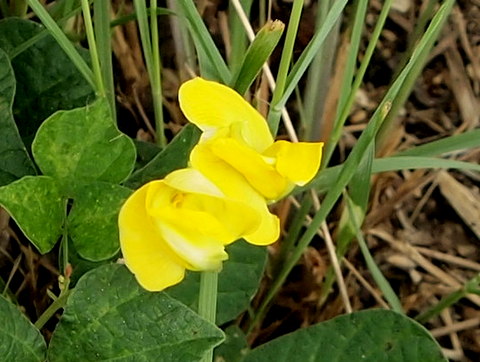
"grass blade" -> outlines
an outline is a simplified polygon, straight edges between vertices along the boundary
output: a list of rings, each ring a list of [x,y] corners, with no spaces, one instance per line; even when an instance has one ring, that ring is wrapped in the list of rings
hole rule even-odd
[[[115,92],[114,85],[112,61],[111,35],[110,28],[110,1],[93,1],[94,17],[94,23],[95,35],[97,46],[97,50],[100,62],[101,73],[106,96],[109,102],[113,118],[116,119]]]
[[[435,156],[455,151],[480,147],[480,129],[476,129],[460,134],[451,136],[403,151],[394,155],[395,157],[402,156]]]
[[[300,79],[305,72],[325,40],[328,34],[336,23],[348,1],[349,0],[337,0],[330,10],[328,14],[325,22],[322,26],[315,34],[291,70],[286,81],[286,86],[281,98],[275,103],[272,102],[272,108],[275,108],[275,112],[280,112],[282,107],[284,107],[288,99],[295,89]]]
[[[374,280],[384,295],[385,298],[393,310],[399,313],[404,313],[401,303],[399,299],[375,262],[362,235],[357,218],[353,203],[347,194],[346,198],[352,224],[356,231],[356,236],[362,253],[368,268]]]
[[[217,80],[225,84],[230,84],[231,73],[226,64],[205,25],[192,0],[183,0],[177,2],[177,5],[182,14],[186,19],[190,27],[190,32],[196,46],[200,64],[202,76],[209,78],[214,78],[211,80]]]
[[[279,21],[269,21],[258,33],[254,40],[250,45],[237,72],[232,79],[231,85],[238,93],[243,94],[247,91],[257,76],[275,48],[282,35],[284,27],[283,23]]]
[[[258,309],[258,314],[263,314],[265,309],[283,284],[290,272],[296,264],[315,235],[318,229],[332,209],[345,188],[355,173],[358,166],[362,160],[368,147],[374,140],[378,131],[389,112],[392,104],[395,100],[401,89],[405,80],[415,67],[417,67],[422,60],[439,33],[455,1],[453,0],[447,0],[442,6],[432,20],[426,32],[418,44],[409,61],[390,88],[364,131],[342,167],[332,187],[328,191],[321,207],[314,217],[310,225],[305,232],[299,242],[290,259],[285,263],[283,268],[277,277],[273,282],[268,293]]]
[[[284,93],[285,86],[287,81],[288,70],[292,61],[293,49],[297,34],[304,2],[304,0],[294,0],[287,29],[286,37],[280,61],[279,68],[276,79],[276,85],[273,91],[272,100],[271,99],[272,106],[269,111],[267,119],[270,129],[273,135],[276,135],[281,115],[281,107],[277,109],[274,105],[278,103]]]
[[[73,45],[38,0],[28,0],[29,5],[37,16],[38,16],[42,23],[48,30],[65,52],[77,68],[94,90],[98,91],[95,82],[94,74],[85,61],[79,54]]]
[[[344,125],[350,113],[350,110],[355,100],[355,95],[361,84],[375,49],[382,30],[384,26],[392,4],[393,0],[386,0],[379,15],[377,22],[373,31],[363,59],[358,70],[353,84],[347,99],[344,105],[340,110],[335,121],[334,128],[326,145],[322,165],[327,166],[339,139],[340,139]]]

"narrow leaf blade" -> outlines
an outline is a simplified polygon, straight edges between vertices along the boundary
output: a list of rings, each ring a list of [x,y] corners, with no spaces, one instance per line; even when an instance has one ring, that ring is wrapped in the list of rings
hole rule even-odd
[[[240,68],[233,77],[232,86],[238,93],[243,94],[247,91],[261,70],[263,66],[268,59],[278,43],[283,33],[284,28],[284,24],[277,20],[275,21],[268,21],[259,32],[247,50]]]

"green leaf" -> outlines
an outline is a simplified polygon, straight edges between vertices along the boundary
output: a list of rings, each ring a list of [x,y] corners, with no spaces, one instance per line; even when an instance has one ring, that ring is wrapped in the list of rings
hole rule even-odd
[[[12,67],[5,53],[0,48],[0,132],[2,136],[0,139],[0,186],[5,185],[18,179],[26,175],[35,174],[35,170],[24,145],[21,139],[16,125],[13,119],[12,111],[12,107],[15,90],[15,80]]]
[[[254,246],[246,243],[242,240],[236,242],[228,247],[229,260],[224,263],[223,268],[219,275],[218,296],[218,302],[216,322],[220,325],[232,320],[248,308],[250,302],[257,290],[264,270],[266,259],[266,248]],[[200,280],[200,273],[196,272],[190,272],[183,282],[178,285],[167,290],[168,294],[197,311]]]
[[[49,252],[53,247],[61,235],[65,212],[65,203],[56,182],[53,178],[46,176],[27,176],[6,186],[0,187],[0,203],[12,217],[26,236],[37,248],[43,254]]]
[[[118,221],[118,214],[121,206],[131,193],[131,190],[118,185],[100,182],[96,182],[85,186],[79,189],[75,199],[74,204],[68,218],[68,232],[74,243],[77,251],[81,257],[91,261],[99,261],[108,259],[112,257],[119,251]]]
[[[116,183],[123,181],[132,171],[136,157],[134,144],[130,138],[120,132],[114,124],[110,114],[108,102],[104,99],[100,99],[94,103],[88,106],[68,111],[61,111],[54,114],[43,123],[39,129],[32,145],[32,152],[39,167],[44,174],[57,178],[64,190],[69,196],[73,196],[77,187],[97,181]]]
[[[341,316],[325,322],[285,335],[255,349],[247,356],[246,361],[279,362],[311,361],[326,362],[334,361],[343,362],[359,361],[392,362],[405,362],[418,361],[427,362],[446,361],[438,345],[425,328],[411,319],[395,312],[384,310],[368,310]]]
[[[133,139],[135,145],[137,154],[136,165],[136,169],[139,169],[143,167],[161,152],[162,148],[153,143]]]
[[[164,150],[157,154],[147,165],[133,173],[129,179],[125,182],[125,186],[135,189],[150,181],[163,178],[168,174],[173,171],[187,166],[190,153],[192,149],[198,141],[200,135],[200,131],[196,126],[189,124],[182,129],[182,130],[167,146]]]
[[[5,362],[11,362],[20,361],[24,362],[37,361],[44,361],[46,352],[46,344],[41,334],[16,307],[0,295],[0,352],[1,360]]]
[[[119,257],[114,257],[109,260],[105,260],[98,262],[93,262],[85,259],[80,256],[75,248],[75,244],[69,238],[68,253],[68,261],[72,267],[72,273],[70,277],[70,288],[75,287],[78,281],[83,275],[92,270],[104,265],[114,263]]]
[[[12,59],[16,52],[18,47],[24,44],[43,31],[44,27],[34,22],[16,18],[8,18],[0,21],[0,46],[11,59],[17,83],[17,90],[13,110],[14,116],[23,139],[27,139],[31,142],[36,131],[41,122],[57,110],[67,110],[82,106],[88,103],[88,99],[94,99],[93,90],[54,39],[49,35],[43,37]],[[88,52],[84,49],[79,49],[84,59],[88,59]]]
[[[138,361],[199,361],[206,351],[223,341],[223,332],[200,317],[182,304],[163,293],[151,293],[144,290],[139,286],[134,277],[123,265],[109,264],[98,268],[84,275],[80,280],[69,298],[62,318],[53,334],[48,353],[48,360],[52,362],[59,361],[88,361],[109,360]]]
[[[249,351],[248,343],[244,332],[236,325],[232,325],[225,329],[225,341],[219,346],[214,350],[214,361],[237,362],[242,362]]]
[[[261,70],[263,66],[268,59],[278,43],[283,33],[284,25],[280,20],[272,21],[270,20],[262,27],[251,44],[246,53],[240,67],[233,77],[231,82],[232,86],[238,93],[243,94],[247,91]]]

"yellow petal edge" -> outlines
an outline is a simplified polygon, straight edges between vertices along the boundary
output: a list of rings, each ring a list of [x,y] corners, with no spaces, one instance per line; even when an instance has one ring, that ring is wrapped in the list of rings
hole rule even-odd
[[[231,88],[216,82],[210,81],[197,77],[182,84],[179,90],[179,99],[180,107],[188,120],[203,131],[200,143],[210,138],[221,137],[233,137],[245,143],[258,152],[262,152],[273,143],[273,138],[264,119],[253,107]]]

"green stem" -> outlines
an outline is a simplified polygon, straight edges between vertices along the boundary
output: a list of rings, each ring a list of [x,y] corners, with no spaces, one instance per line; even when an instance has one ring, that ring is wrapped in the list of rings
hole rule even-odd
[[[218,272],[214,271],[206,271],[201,273],[200,287],[199,302],[198,312],[200,316],[204,318],[215,325],[216,317],[217,293],[218,285]],[[203,362],[211,362],[213,359],[213,349],[209,350],[201,361]]]
[[[60,269],[64,274],[59,277],[60,285],[60,293],[59,297],[55,299],[52,303],[42,314],[34,324],[37,329],[41,329],[50,319],[58,310],[64,307],[71,292],[69,289],[70,279],[69,280],[70,275],[67,272],[67,266],[69,265],[68,258],[68,235],[67,212],[67,208],[68,200],[64,200],[64,212],[63,229],[61,243],[60,247],[61,249],[61,262]]]
[[[268,123],[271,131],[274,136],[277,132],[282,108],[276,106],[282,98],[284,91],[288,74],[289,67],[291,63],[294,44],[297,37],[298,29],[303,7],[304,0],[294,0],[289,22],[282,54],[276,80],[276,85],[272,96],[271,107],[268,116]]]
[[[59,297],[53,301],[51,305],[47,308],[34,324],[34,325],[37,329],[41,329],[50,319],[57,311],[65,306],[69,296],[71,292],[70,290],[65,290],[64,292],[62,291]]]
[[[89,3],[88,0],[81,0],[82,9],[86,32],[93,69],[95,80],[96,85],[97,95],[101,97],[106,97],[105,91],[101,69],[97,49],[91,16]]]
[[[187,73],[187,69],[195,69],[196,67],[195,47],[190,36],[188,27],[186,23],[186,19],[179,16],[170,16],[172,35],[175,47],[175,58],[181,82],[187,81],[190,77]],[[177,15],[179,6],[176,0],[168,0],[167,3],[169,8],[173,14]]]
[[[439,314],[445,309],[451,306],[467,295],[467,294],[474,293],[479,294],[478,289],[480,282],[480,273],[472,279],[467,282],[464,287],[448,295],[443,298],[434,306],[430,309],[414,318],[419,322],[424,323],[428,321]]]
[[[68,258],[69,253],[68,242],[68,237],[66,229],[66,226],[64,226],[63,236],[62,237],[60,247],[61,247],[62,257],[62,261],[61,270],[62,270],[64,274],[69,263]]]
[[[68,244],[68,214],[67,210],[68,206],[68,199],[64,199],[64,207],[63,224],[62,237],[60,243],[61,259],[61,263],[60,268],[61,272],[65,274],[66,269],[69,263],[68,259],[69,255]]]

